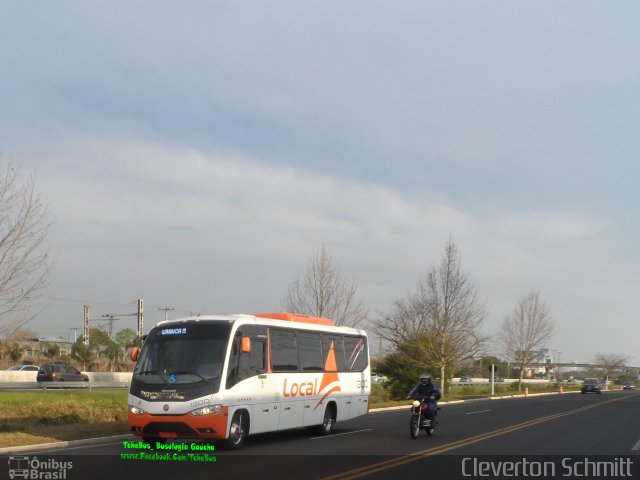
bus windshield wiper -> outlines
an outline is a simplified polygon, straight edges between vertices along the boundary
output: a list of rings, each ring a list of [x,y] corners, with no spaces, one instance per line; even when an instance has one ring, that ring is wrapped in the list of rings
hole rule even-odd
[[[191,371],[186,370],[182,371],[178,371],[172,372],[166,375],[172,376],[170,375],[183,375],[187,374],[188,375],[192,375],[196,376],[200,378],[204,381],[208,383],[211,383],[211,379],[212,380],[217,377],[217,376],[206,378],[200,374],[194,371]]]

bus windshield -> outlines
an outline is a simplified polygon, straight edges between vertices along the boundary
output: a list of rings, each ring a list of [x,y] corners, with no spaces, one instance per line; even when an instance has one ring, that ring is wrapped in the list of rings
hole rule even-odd
[[[133,379],[145,383],[171,386],[179,384],[190,384],[202,382],[213,383],[219,383],[231,328],[231,323],[193,323],[189,322],[154,328],[146,340],[133,373]]]

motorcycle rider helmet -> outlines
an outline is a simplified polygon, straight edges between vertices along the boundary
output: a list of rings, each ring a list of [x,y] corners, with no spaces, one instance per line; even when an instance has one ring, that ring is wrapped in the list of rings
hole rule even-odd
[[[420,376],[420,382],[424,384],[425,384],[431,381],[431,375],[427,373],[421,373]]]

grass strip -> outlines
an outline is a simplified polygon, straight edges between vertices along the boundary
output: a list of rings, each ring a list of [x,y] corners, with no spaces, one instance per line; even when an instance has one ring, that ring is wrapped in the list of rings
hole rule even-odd
[[[0,393],[0,447],[35,444],[79,439],[128,433],[127,420],[127,391],[53,391],[49,390],[45,392],[8,392]]]

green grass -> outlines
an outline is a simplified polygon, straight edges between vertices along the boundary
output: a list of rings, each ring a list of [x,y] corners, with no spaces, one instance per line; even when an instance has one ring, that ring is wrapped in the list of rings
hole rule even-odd
[[[8,446],[49,442],[128,433],[127,422],[127,391],[57,392],[49,390],[45,392],[12,392],[0,393],[0,446]]]

